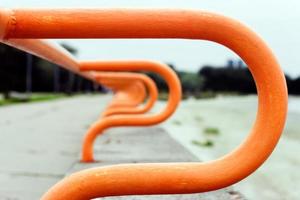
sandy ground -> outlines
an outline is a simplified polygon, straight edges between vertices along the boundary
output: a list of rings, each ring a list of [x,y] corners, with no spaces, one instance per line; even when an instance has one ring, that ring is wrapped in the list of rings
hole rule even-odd
[[[171,135],[185,146],[198,157],[202,160],[210,160],[221,156],[232,150],[240,144],[246,136],[252,125],[255,118],[257,105],[257,96],[247,96],[245,97],[219,97],[214,99],[202,100],[198,100],[190,99],[182,102],[178,110],[163,126]],[[266,199],[275,200],[300,200],[300,175],[299,171],[300,167],[300,122],[300,98],[290,97],[288,119],[285,131],[276,149],[272,155],[262,167],[249,177],[243,181],[235,185],[235,189],[241,191],[249,200],[262,200]],[[210,140],[213,144],[212,146],[201,146],[191,143],[194,140],[201,142]],[[208,128],[218,130],[219,134],[208,134],[204,132]],[[162,108],[164,103],[159,103],[158,107]]]

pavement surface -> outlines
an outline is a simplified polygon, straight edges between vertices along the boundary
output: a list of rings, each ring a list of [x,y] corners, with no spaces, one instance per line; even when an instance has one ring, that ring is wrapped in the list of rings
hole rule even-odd
[[[198,161],[198,159],[191,154],[177,142],[170,137],[169,134],[159,127],[137,128],[118,128],[109,130],[97,140],[95,148],[97,163],[93,164],[85,164],[79,163],[79,157],[82,137],[85,132],[91,123],[98,119],[101,112],[110,99],[110,96],[81,96],[73,98],[63,99],[48,102],[0,107],[0,134],[2,138],[0,145],[0,200],[30,200],[39,199],[41,195],[57,182],[69,174],[82,169],[91,167],[123,163],[154,162],[171,162]],[[101,199],[113,200],[142,199],[148,200],[157,199],[171,200],[175,199],[190,200],[222,200],[227,199],[235,200],[242,199],[242,196],[231,188],[203,194],[160,196],[151,196],[109,197]]]
[[[236,148],[247,136],[253,125],[255,119],[257,108],[257,96],[253,95],[247,96],[218,96],[217,98],[200,100],[190,99],[182,102],[174,115],[162,125],[165,130],[198,158],[203,161],[207,161],[219,158]],[[234,188],[242,193],[247,199],[260,200],[300,200],[300,158],[299,154],[300,150],[300,136],[299,132],[300,128],[300,97],[289,96],[289,106],[286,126],[281,138],[277,146],[267,161],[255,172],[240,182],[234,185]],[[207,146],[203,145],[195,145],[192,141],[203,142],[210,141],[212,145]],[[218,130],[215,134],[205,132],[207,128]]]
[[[89,125],[97,119],[110,98],[109,96],[79,96],[81,97],[63,99],[46,102],[0,107],[0,134],[1,138],[0,145],[0,200],[32,200],[39,199],[43,193],[53,185],[64,177],[66,172],[78,161],[82,137]]]
[[[95,167],[128,163],[150,163],[173,162],[195,162],[199,161],[198,159],[172,138],[170,136],[164,129],[158,126],[142,128],[115,128],[107,131],[97,139],[94,149],[95,157],[97,162],[89,164],[77,163],[70,169],[69,174],[85,169]],[[97,200],[155,200],[159,199],[166,200],[240,200],[244,199],[241,194],[233,190],[234,189],[230,187],[225,189],[216,191],[198,194],[180,195],[163,195],[141,196],[134,196],[112,197],[100,198]],[[145,180],[148,178],[145,174]]]

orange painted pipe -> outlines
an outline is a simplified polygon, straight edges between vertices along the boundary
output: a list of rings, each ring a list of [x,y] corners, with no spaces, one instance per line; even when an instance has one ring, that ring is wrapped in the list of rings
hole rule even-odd
[[[109,81],[111,82],[104,84],[105,85],[109,85],[114,88],[113,90],[115,94],[114,98],[111,103],[112,105],[113,106],[118,107],[129,106],[133,107],[138,105],[143,101],[146,96],[146,94],[138,95],[137,91],[140,89],[145,92],[145,88],[142,86],[144,85],[139,82],[134,82],[131,84],[127,82],[127,86],[126,84],[125,86],[126,82],[120,82],[122,81],[114,82]]]
[[[67,51],[59,45],[56,44],[46,40],[28,39],[19,39],[1,40],[0,38],[0,42],[4,43],[11,46],[27,52],[32,54],[49,61],[63,67],[64,68],[75,73],[84,77],[92,81],[95,81],[93,74],[90,72],[80,72],[79,69],[78,63],[74,57]],[[1,13],[0,15],[0,20],[1,18]]]
[[[254,32],[235,20],[219,15],[207,12],[184,10],[107,9],[77,10],[34,10],[12,10],[16,23],[8,25],[7,12],[2,10],[0,25],[4,25],[0,31],[2,38],[6,39],[13,38],[167,38],[198,39],[212,41],[228,47],[240,56],[248,66],[253,76],[257,86],[259,103],[256,121],[249,135],[242,144],[233,151],[223,157],[213,161],[202,163],[176,163],[120,165],[90,169],[75,173],[61,181],[48,191],[42,198],[43,200],[78,199],[82,200],[108,196],[154,194],[178,194],[202,192],[219,189],[238,182],[252,173],[270,156],[280,137],[285,124],[287,109],[287,90],[284,76],[277,61],[272,52],[264,42]],[[106,119],[116,120],[111,117]],[[75,15],[77,20],[73,20]],[[84,63],[83,68],[87,65]]]
[[[93,81],[96,81],[95,77],[92,73],[88,72],[80,72],[78,69],[78,62],[74,59],[72,55],[60,46],[45,40],[23,39],[12,39],[10,40],[6,40],[1,42],[33,54],[63,67]],[[150,109],[152,104],[148,104],[144,109],[137,108],[139,109],[128,111],[128,109],[121,110],[120,113],[125,113],[129,112],[134,113],[141,113],[145,112]],[[117,111],[113,110],[110,112],[114,113]],[[111,115],[109,110],[108,115]]]
[[[18,39],[7,37],[11,31],[13,31],[17,21],[15,14],[13,10],[0,8],[0,42],[21,50],[32,54],[48,61],[56,64],[66,69],[84,77],[92,81],[96,80],[91,72],[80,72],[78,62],[69,52],[59,45],[51,42],[47,40],[29,39]]]
[[[0,38],[1,42],[33,54],[63,67],[67,69],[85,77],[95,82],[95,76],[88,72],[81,73],[78,69],[78,63],[71,54],[64,49],[60,46],[45,40],[25,39],[7,39],[3,40],[3,35],[7,27],[8,27],[15,22],[15,18],[13,12],[7,9],[2,9],[0,13]],[[138,109],[132,111],[132,113],[139,113],[146,112],[151,107],[151,103],[143,109],[138,108]],[[129,111],[126,108],[123,112],[122,110],[121,113],[125,113]],[[115,110],[112,110],[112,114],[116,112]],[[110,115],[110,110],[107,115]]]
[[[113,80],[107,80],[105,85],[110,85],[111,88],[113,88],[115,94],[108,108],[118,108],[129,107],[131,108],[136,107],[142,103],[145,99],[147,94],[146,93],[146,89],[144,85],[144,84],[139,81],[133,81],[131,82],[123,80],[115,80],[111,79]]]
[[[103,72],[95,75],[96,79],[101,83],[107,86],[113,88],[111,89],[120,91],[124,85],[136,83],[137,80],[139,84],[137,90],[133,90],[135,94],[141,95],[141,97],[133,97],[137,102],[138,105],[142,103],[147,95],[146,93],[148,92],[149,99],[143,107],[139,107],[138,108],[136,104],[135,107],[129,106],[124,104],[120,106],[118,104],[119,102],[123,103],[123,100],[117,97],[113,101],[102,115],[104,117],[116,114],[141,114],[149,111],[153,106],[157,99],[158,95],[158,91],[156,86],[153,80],[147,76],[143,74],[131,73],[127,72],[119,73]],[[111,81],[115,81],[114,79],[122,80],[118,83],[121,83],[120,87],[115,88],[111,83]],[[131,98],[126,98],[125,101],[130,101]],[[130,82],[125,84],[124,81]],[[129,92],[125,90],[125,94]],[[129,87],[125,87],[126,90]]]
[[[133,115],[118,115],[104,118],[93,124],[86,134],[84,138],[82,150],[82,162],[94,162],[93,151],[93,146],[94,142],[98,135],[102,134],[104,130],[112,127],[123,126],[147,126],[157,124],[165,120],[170,116],[171,116],[176,109],[181,99],[181,89],[180,82],[176,74],[171,68],[164,64],[158,62],[146,61],[99,61],[97,62],[84,62],[80,63],[80,69],[83,71],[126,71],[150,71],[158,74],[165,79],[169,88],[169,96],[167,104],[165,110],[157,114],[151,115],[145,115],[141,114]]]
[[[109,76],[108,75],[107,80],[101,82],[98,80],[102,85],[105,85],[113,90],[115,94],[110,106],[111,107],[120,107],[127,106],[134,107],[139,105],[145,100],[147,96],[147,92],[144,83],[140,81],[134,80],[130,81],[122,79],[113,79],[108,80]]]

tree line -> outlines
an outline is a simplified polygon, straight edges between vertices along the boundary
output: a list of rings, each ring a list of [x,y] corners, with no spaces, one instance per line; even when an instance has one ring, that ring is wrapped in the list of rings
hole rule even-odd
[[[0,44],[0,91],[4,96],[8,98],[11,91],[24,92],[49,92],[64,93],[68,94],[95,91],[102,91],[102,88],[90,81],[62,68],[44,60],[3,44]],[[256,89],[255,84],[251,74],[245,64],[240,60],[229,60],[222,66],[207,65],[200,67],[198,72],[188,72],[176,69],[175,65],[169,64],[167,65],[174,70],[180,79],[184,94],[198,94],[205,91],[214,92],[224,92],[242,94],[256,94]],[[287,84],[290,94],[296,95],[300,95],[300,77],[294,78],[286,75]],[[163,92],[168,90],[166,83],[161,77],[156,74],[150,73],[146,73],[155,81],[159,90]],[[76,56],[77,50],[69,45],[62,44],[63,47]]]
[[[177,70],[172,64],[168,65],[176,72],[180,79],[184,94],[195,94],[203,92],[225,93],[248,94],[256,94],[257,92],[254,80],[249,70],[245,64],[242,60],[228,60],[224,65],[218,66],[209,65],[205,65],[199,68],[198,72],[194,73]],[[290,95],[300,95],[300,76],[292,79],[289,75],[285,74],[288,89]],[[167,86],[161,78],[156,75],[152,75],[159,88],[164,91],[167,91]]]
[[[11,91],[22,92],[53,92],[71,94],[75,92],[86,92],[93,91],[98,88],[92,82],[58,66],[47,61],[31,55],[17,49],[11,47],[4,44],[0,44],[0,92],[4,94],[4,97],[8,98]],[[70,46],[65,44],[62,44],[62,46],[76,56],[77,50]]]

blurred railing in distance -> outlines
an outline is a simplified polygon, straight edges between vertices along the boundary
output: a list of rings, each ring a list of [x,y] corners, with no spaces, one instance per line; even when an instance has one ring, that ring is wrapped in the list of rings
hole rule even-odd
[[[148,61],[94,61],[90,62],[80,62],[80,69],[84,71],[137,71],[139,70],[155,72],[165,79],[168,85],[169,89],[169,96],[168,101],[164,110],[157,114],[153,114],[143,115],[139,114],[133,115],[121,115],[102,119],[97,122],[93,124],[86,134],[84,140],[82,150],[82,162],[90,162],[94,161],[93,154],[93,145],[95,140],[98,135],[102,134],[104,130],[111,127],[122,126],[147,126],[157,124],[165,120],[173,114],[177,107],[181,99],[181,91],[180,82],[174,71],[167,66],[161,63]]]
[[[147,76],[142,74],[132,73],[120,73],[102,72],[95,75],[97,80],[100,84],[104,85],[113,90],[115,94],[112,101],[110,103],[107,108],[102,114],[103,118],[104,117],[116,114],[139,114],[147,112],[151,109],[157,99],[158,95],[158,91],[156,86],[153,80]],[[148,96],[149,99],[143,107],[139,106],[146,100],[144,99]]]

